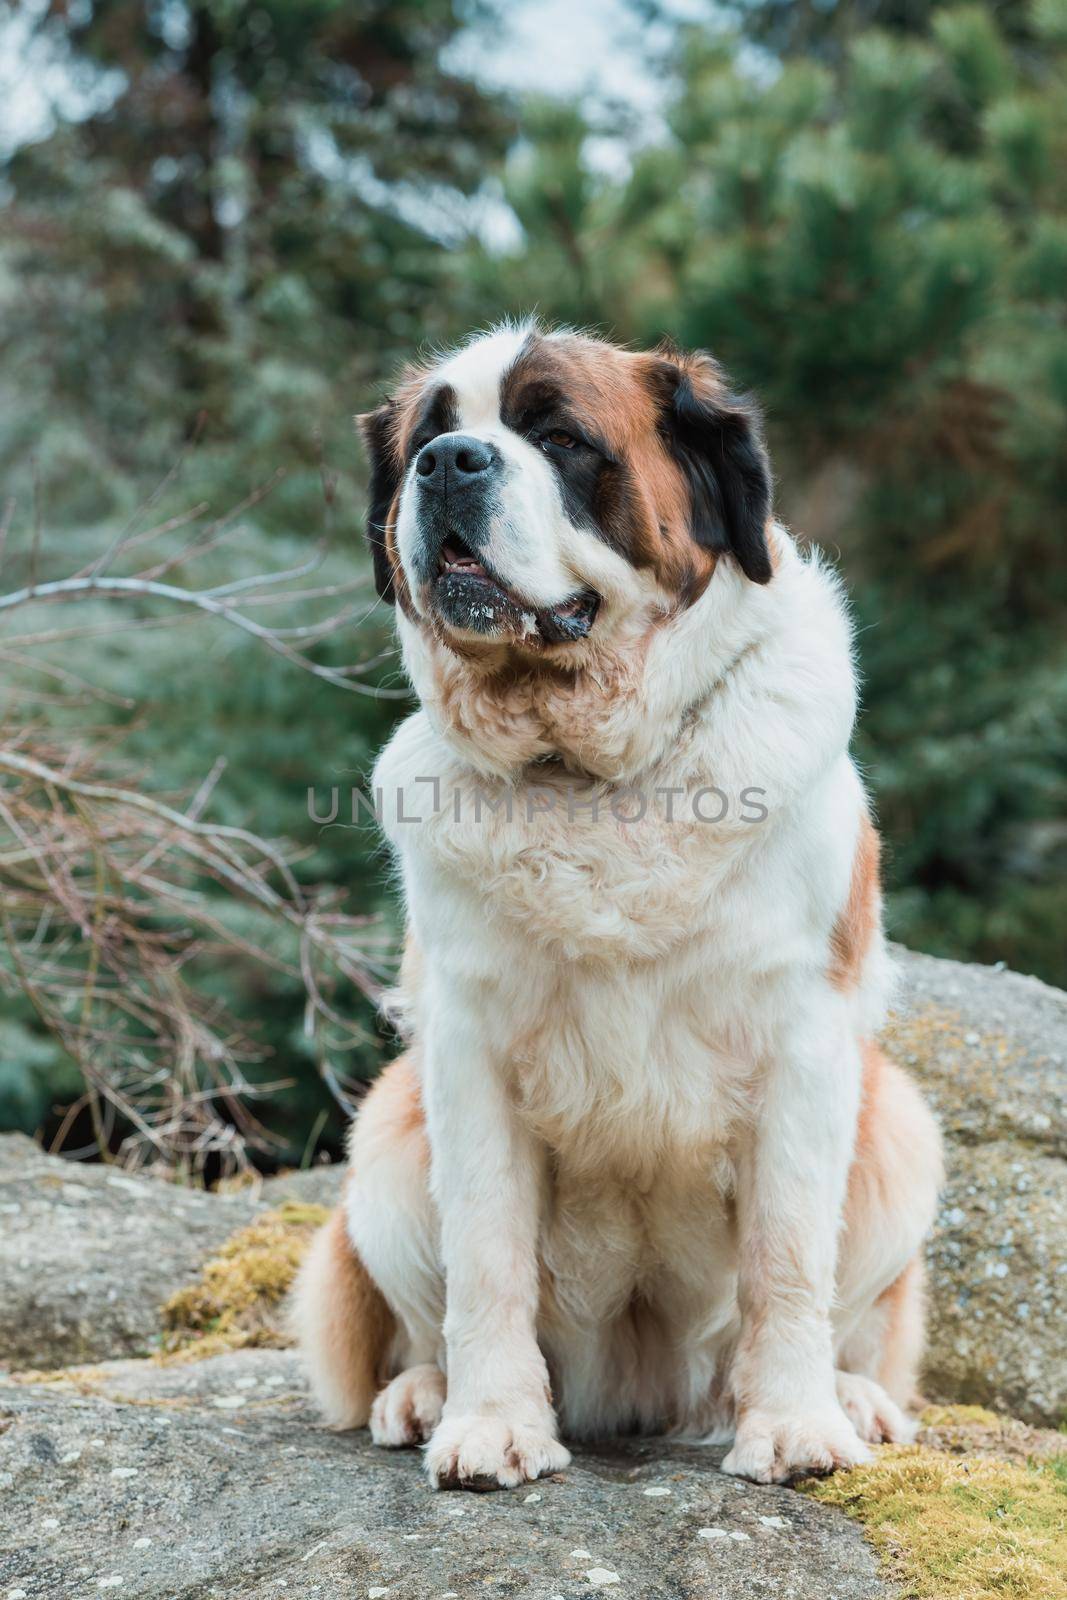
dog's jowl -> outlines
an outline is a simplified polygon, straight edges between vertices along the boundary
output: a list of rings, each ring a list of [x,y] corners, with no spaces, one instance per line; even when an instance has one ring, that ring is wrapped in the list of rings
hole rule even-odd
[[[848,618],[836,579],[776,522],[758,413],[706,354],[628,352],[592,338],[525,325],[478,336],[448,359],[404,373],[392,398],[361,422],[373,469],[369,535],[379,593],[394,603],[406,667],[421,703],[381,754],[374,786],[404,802],[383,812],[407,897],[407,945],[400,986],[389,1002],[408,1046],[377,1081],[354,1123],[345,1203],[317,1240],[298,1285],[294,1316],[320,1405],[335,1426],[369,1426],[382,1446],[423,1445],[433,1485],[516,1485],[567,1464],[566,1441],[642,1428],[730,1444],[725,1470],[767,1482],[858,1463],[872,1441],[906,1439],[922,1336],[922,1246],[941,1174],[937,1130],[911,1083],[875,1046],[890,976],[881,927],[877,836],[848,747],[857,703]]]

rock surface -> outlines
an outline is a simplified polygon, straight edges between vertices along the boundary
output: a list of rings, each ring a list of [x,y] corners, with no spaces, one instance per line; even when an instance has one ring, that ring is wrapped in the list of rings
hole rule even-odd
[[[50,1382],[0,1384],[0,1502],[7,1533],[0,1540],[0,1596],[25,1592],[25,1600],[75,1600],[108,1592],[141,1600],[250,1600],[269,1596],[417,1600],[495,1596],[567,1600],[602,1591],[633,1600],[748,1600],[859,1600],[888,1595],[859,1527],[791,1490],[747,1485],[713,1470],[724,1452],[652,1440],[583,1451],[564,1475],[506,1495],[432,1494],[416,1453],[375,1450],[364,1435],[334,1435],[314,1424],[290,1352],[247,1350],[177,1367],[128,1360]]]
[[[160,1342],[159,1307],[171,1294],[197,1274],[205,1258],[235,1230],[261,1211],[289,1197],[333,1203],[341,1174],[325,1169],[269,1180],[258,1187],[223,1196],[179,1188],[148,1177],[137,1177],[101,1166],[68,1162],[46,1155],[24,1134],[0,1135],[0,1366],[49,1367],[154,1351]]]
[[[1067,1416],[1067,1192],[1067,996],[1029,977],[899,951],[902,984],[897,1011],[883,1039],[891,1055],[915,1074],[938,1113],[945,1137],[947,1177],[936,1230],[929,1247],[929,1323],[925,1386],[932,1398],[993,1405],[1032,1422],[1059,1425]]]

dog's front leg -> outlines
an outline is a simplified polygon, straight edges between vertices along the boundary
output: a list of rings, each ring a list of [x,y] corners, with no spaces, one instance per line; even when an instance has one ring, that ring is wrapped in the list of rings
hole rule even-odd
[[[512,1487],[568,1465],[571,1456],[557,1439],[546,1366],[535,1336],[539,1286],[537,1245],[543,1184],[543,1155],[522,1124],[480,1034],[477,1001],[459,1007],[455,994],[440,1028],[431,1031],[426,1078],[427,1115],[432,1154],[432,1182],[441,1222],[441,1240],[446,1279],[447,1398],[442,1418],[427,1447],[426,1462],[431,1483],[439,1487]]]
[[[837,1401],[830,1315],[834,1289],[837,1240],[856,1125],[861,1075],[858,1049],[833,1001],[791,1028],[787,1043],[767,1070],[763,1104],[752,1141],[739,1162],[738,1183],[740,1337],[732,1375],[737,1418],[734,1444],[723,1464],[726,1471],[766,1483],[857,1464],[870,1455]]]

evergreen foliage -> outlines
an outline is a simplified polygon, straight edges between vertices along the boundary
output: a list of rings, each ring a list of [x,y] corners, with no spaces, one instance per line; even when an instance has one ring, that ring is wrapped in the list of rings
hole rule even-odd
[[[16,496],[3,587],[24,577],[39,520],[42,571],[68,571],[106,545],[154,485],[153,523],[206,501],[217,514],[284,474],[249,511],[242,541],[208,555],[214,582],[300,562],[330,517],[333,579],[361,570],[362,478],[350,421],[405,355],[511,311],[600,327],[625,339],[709,346],[765,403],[785,520],[837,556],[855,602],[866,703],[859,744],[888,844],[891,931],[915,947],[1067,980],[1067,633],[1061,524],[1067,483],[1067,4],[1060,0],[994,6],[905,0],[811,7],[755,0],[737,9],[742,35],[680,28],[666,83],[666,126],[620,174],[590,164],[591,141],[608,131],[584,104],[530,99],[520,112],[441,65],[460,27],[492,10],[451,0],[194,0],[52,0],[37,11],[37,36],[80,90],[82,105],[0,168],[0,493]],[[310,847],[304,873],[348,887],[356,910],[389,907],[373,830],[319,830],[306,815],[306,787],[360,782],[399,705],[345,695],[264,655],[251,640],[198,627],[71,642],[63,663],[139,702],[124,745],[161,793],[192,792],[221,753],[229,759],[212,814]],[[275,1106],[293,1160],[329,1101],[301,1042],[299,989],[238,967],[218,974],[219,995],[274,1048],[266,1071],[300,1086]],[[5,1019],[0,1064],[0,1123],[37,1127],[71,1091],[71,1067],[27,1013]],[[491,249],[473,230],[495,182],[519,226],[521,245]],[[368,656],[387,643],[381,607],[362,626]],[[321,659],[353,659],[348,638],[319,646]],[[322,1139],[336,1144],[341,1117],[332,1111]],[[379,681],[395,689],[395,662],[384,661]],[[323,466],[336,486],[324,508]]]

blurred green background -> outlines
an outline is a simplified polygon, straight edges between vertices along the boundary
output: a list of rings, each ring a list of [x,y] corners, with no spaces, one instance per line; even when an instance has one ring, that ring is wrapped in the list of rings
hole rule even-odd
[[[156,522],[202,501],[221,514],[284,468],[283,478],[243,517],[240,542],[209,554],[198,583],[293,565],[324,529],[323,466],[336,477],[330,574],[364,570],[360,525],[365,480],[350,415],[380,398],[401,359],[510,313],[536,312],[644,345],[663,336],[712,349],[765,402],[783,519],[837,560],[854,599],[865,707],[857,746],[887,842],[888,919],[894,937],[932,953],[1007,965],[1067,985],[1067,619],[1063,519],[1067,472],[1067,0],[959,6],[912,0],[738,4],[448,0],[32,0],[0,7],[0,495],[14,502],[0,589],[23,582],[37,541],[42,571],[70,574],[104,548],[150,493]],[[189,795],[224,754],[211,815],[308,845],[302,873],[347,887],[350,908],[394,915],[384,862],[372,828],[320,830],[307,817],[306,789],[360,781],[404,702],[345,694],[267,654],[255,641],[210,624],[83,637],[63,646],[63,664],[137,703],[96,708],[155,791]],[[343,1122],[301,1039],[301,988],[237,961],[215,975],[220,994],[272,1050],[263,1072],[294,1081],[268,1108],[283,1160],[338,1148]],[[77,1075],[28,1010],[15,1004],[0,1017],[0,1126],[51,1129]],[[369,604],[358,636],[328,640],[319,658],[348,661],[388,647],[390,618]],[[370,1076],[388,1045],[370,1019],[354,1073]],[[385,661],[376,681],[396,687],[396,661]]]

